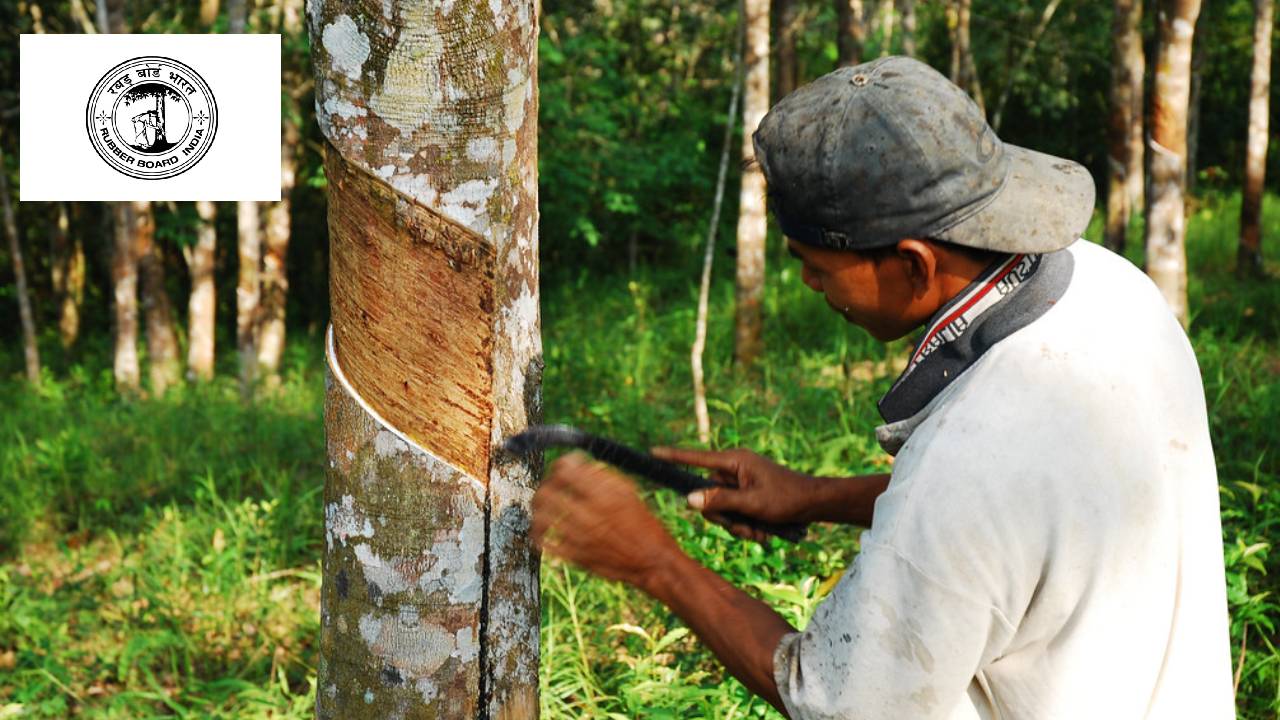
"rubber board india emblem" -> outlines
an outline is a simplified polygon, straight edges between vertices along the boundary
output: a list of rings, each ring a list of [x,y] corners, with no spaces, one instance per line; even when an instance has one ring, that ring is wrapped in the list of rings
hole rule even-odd
[[[215,100],[207,82],[189,66],[171,58],[159,56],[142,56],[122,62],[103,75],[89,97],[86,112],[87,131],[95,151],[111,168],[131,177],[150,180],[169,178],[189,170],[205,156],[214,141],[218,120]]]

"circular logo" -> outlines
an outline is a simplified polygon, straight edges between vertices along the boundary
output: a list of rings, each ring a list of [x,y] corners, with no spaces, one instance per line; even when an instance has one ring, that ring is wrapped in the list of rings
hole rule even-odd
[[[114,169],[128,176],[143,179],[161,179],[176,176],[191,168],[204,157],[213,142],[217,125],[217,108],[212,92],[203,78],[187,65],[168,57],[144,56],[122,62],[103,75],[89,97],[86,114],[88,133],[95,152]]]

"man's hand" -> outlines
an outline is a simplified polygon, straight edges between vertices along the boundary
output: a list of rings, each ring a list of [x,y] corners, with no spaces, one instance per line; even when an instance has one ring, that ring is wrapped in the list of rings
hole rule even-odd
[[[710,479],[724,486],[689,493],[689,504],[702,512],[706,518],[729,529],[736,536],[763,542],[768,535],[747,525],[728,521],[724,514],[734,512],[766,522],[784,524],[819,522],[851,523],[870,528],[876,498],[886,489],[890,476],[886,474],[842,478],[809,476],[786,468],[756,453],[741,449],[714,451],[660,447],[650,450],[655,457],[672,462],[711,469]]]
[[[603,577],[622,581],[647,591],[657,571],[671,562],[672,554],[681,554],[674,540],[643,503],[630,479],[604,465],[590,461],[585,454],[574,452],[553,462],[533,500],[532,537],[544,552],[567,560]]]
[[[711,469],[710,479],[724,486],[689,493],[689,505],[701,511],[707,519],[725,527],[736,536],[762,542],[769,536],[762,531],[745,524],[728,520],[724,514],[734,512],[769,523],[784,524],[802,524],[814,520],[812,506],[819,479],[786,468],[756,453],[742,449],[714,451],[659,447],[650,450],[655,457],[672,462]]]

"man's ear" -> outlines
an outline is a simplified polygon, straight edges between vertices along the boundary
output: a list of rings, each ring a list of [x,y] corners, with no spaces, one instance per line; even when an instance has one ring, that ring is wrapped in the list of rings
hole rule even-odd
[[[937,268],[937,257],[932,246],[918,239],[908,238],[899,241],[896,246],[898,255],[906,264],[906,272],[912,285],[913,291],[916,296],[922,295],[929,291],[934,281]]]

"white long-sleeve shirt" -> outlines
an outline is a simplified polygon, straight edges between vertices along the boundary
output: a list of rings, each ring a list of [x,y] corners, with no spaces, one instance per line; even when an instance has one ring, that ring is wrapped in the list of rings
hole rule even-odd
[[[992,288],[1029,266],[1026,258],[1012,258],[998,276],[987,274],[938,313],[893,396],[913,413],[882,428],[881,441],[898,452],[889,486],[876,502],[873,526],[863,535],[861,552],[802,633],[787,634],[775,652],[774,679],[791,718],[1075,720],[1138,718],[1211,720],[1234,717],[1218,487],[1200,373],[1187,338],[1151,282],[1126,260],[1083,240],[1061,252],[1054,274],[1062,286],[998,299]],[[980,336],[984,323],[964,314],[989,304],[1040,303],[1031,320],[994,342]],[[935,338],[946,326],[979,351],[926,362],[919,350],[949,345]],[[909,385],[931,388],[912,400]]]

